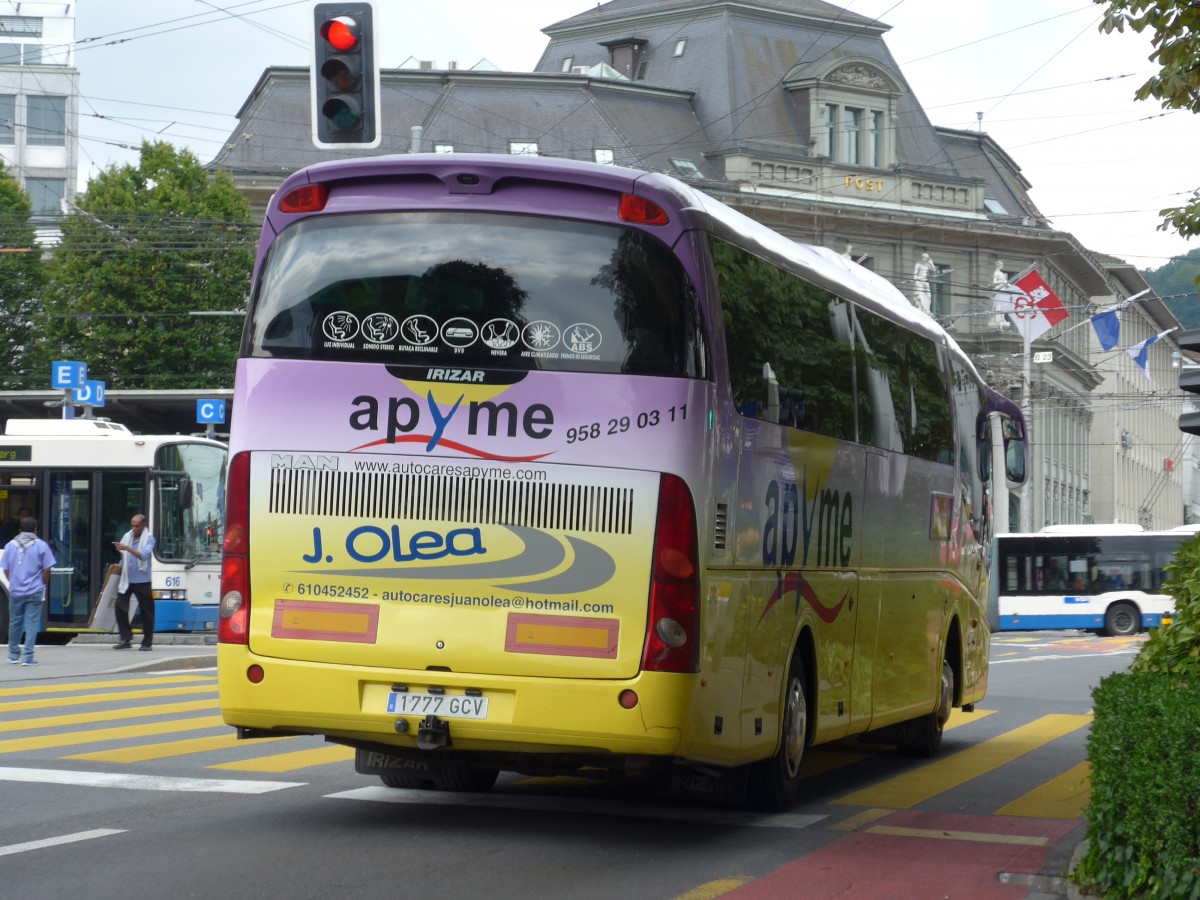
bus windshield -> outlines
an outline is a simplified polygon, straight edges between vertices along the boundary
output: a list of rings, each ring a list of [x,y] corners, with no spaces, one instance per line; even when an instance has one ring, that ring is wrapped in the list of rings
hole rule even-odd
[[[409,212],[317,217],[299,223],[277,238],[264,272],[243,353],[248,356],[394,363],[404,365],[474,367],[704,377],[707,365],[696,292],[678,260],[665,244],[642,231],[611,225],[513,215]]]
[[[157,509],[153,520],[157,522],[156,555],[160,560],[193,564],[200,561],[219,559],[223,532],[223,498],[225,486],[226,452],[224,446],[190,443],[165,445],[157,453],[156,468],[160,488],[156,494]]]

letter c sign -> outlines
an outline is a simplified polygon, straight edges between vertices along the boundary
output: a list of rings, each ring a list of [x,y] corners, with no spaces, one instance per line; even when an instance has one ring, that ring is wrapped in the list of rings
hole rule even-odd
[[[203,424],[223,424],[226,420],[226,401],[218,399],[197,399],[196,404],[196,422]]]

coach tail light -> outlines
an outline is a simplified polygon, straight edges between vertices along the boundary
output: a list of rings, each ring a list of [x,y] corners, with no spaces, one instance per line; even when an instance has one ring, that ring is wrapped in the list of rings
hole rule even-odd
[[[238,453],[230,460],[226,506],[226,518],[223,547],[221,583],[221,597],[219,606],[218,639],[221,643],[248,644],[248,634],[250,603],[249,586],[249,515],[250,457],[248,453]]]
[[[653,549],[647,632],[642,667],[648,671],[697,672],[699,659],[699,568],[695,511],[689,489],[683,480],[673,475],[663,475],[660,484],[657,521]]]

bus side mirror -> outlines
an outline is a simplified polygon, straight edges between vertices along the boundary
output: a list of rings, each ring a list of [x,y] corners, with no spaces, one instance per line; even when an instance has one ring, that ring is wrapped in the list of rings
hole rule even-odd
[[[1020,484],[1024,483],[1026,476],[1025,444],[1023,439],[1005,439],[1005,457],[1006,477],[1010,482]]]

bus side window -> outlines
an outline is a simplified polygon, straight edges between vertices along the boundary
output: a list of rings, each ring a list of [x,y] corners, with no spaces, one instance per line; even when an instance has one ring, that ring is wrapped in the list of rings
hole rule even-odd
[[[880,316],[860,311],[857,318],[862,330],[862,345],[866,356],[868,389],[871,393],[874,443],[881,448],[901,452],[942,463],[952,463],[954,445],[949,391],[938,348],[930,341]]]
[[[830,292],[716,237],[710,239],[712,259],[720,292],[731,386],[735,405],[742,414],[845,440],[856,440],[854,354],[845,302]],[[770,395],[769,380],[764,373],[765,365],[773,373],[779,396]]]
[[[1064,590],[1067,586],[1065,575],[1060,565],[1060,560],[1057,558],[1047,558],[1046,562],[1043,569],[1043,587],[1047,590],[1057,592]]]

